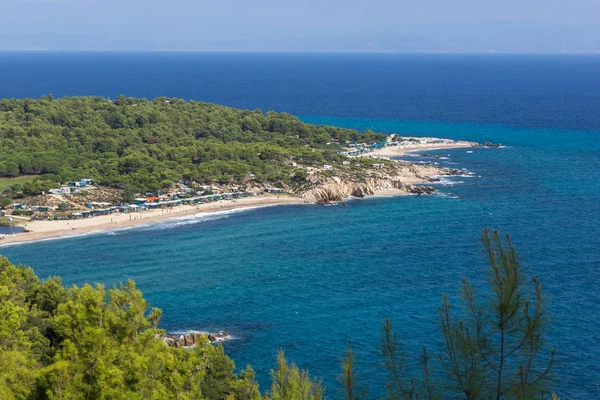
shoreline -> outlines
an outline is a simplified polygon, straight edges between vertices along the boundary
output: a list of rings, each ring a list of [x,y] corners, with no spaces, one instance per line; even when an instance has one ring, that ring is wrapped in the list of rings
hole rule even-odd
[[[446,144],[418,144],[403,146],[388,146],[380,149],[374,150],[368,153],[359,155],[356,157],[368,157],[372,156],[383,157],[388,157],[413,156],[409,154],[418,151],[431,151],[449,149],[472,148],[477,146],[477,143],[466,141],[455,141],[457,142]]]
[[[52,239],[71,238],[94,233],[103,233],[128,228],[138,227],[148,224],[153,224],[203,214],[208,215],[219,212],[261,208],[270,206],[311,204],[298,197],[283,195],[278,196],[270,195],[264,195],[259,197],[222,201],[194,206],[186,205],[171,209],[159,209],[123,214],[116,214],[80,220],[50,221],[30,221],[24,225],[20,225],[27,231],[13,235],[5,235],[4,239],[0,240],[0,248],[6,245],[16,245]],[[400,189],[382,189],[366,197],[379,197],[408,196],[412,194]],[[345,200],[360,200],[360,197],[351,197]]]
[[[279,205],[306,204],[301,198],[281,195],[280,196],[264,195],[263,196],[233,200],[221,201],[193,206],[189,205],[179,206],[172,209],[159,209],[123,214],[115,214],[79,220],[47,221],[30,221],[22,226],[27,231],[14,235],[5,235],[3,240],[0,240],[0,248],[5,245],[11,245],[64,237],[69,238],[91,233],[98,233],[127,228],[201,214],[210,214],[224,211],[241,210],[249,208],[256,208]]]

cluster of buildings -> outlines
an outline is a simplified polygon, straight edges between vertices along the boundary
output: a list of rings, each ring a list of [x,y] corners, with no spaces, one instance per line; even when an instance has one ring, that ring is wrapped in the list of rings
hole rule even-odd
[[[64,185],[59,188],[51,189],[47,192],[50,194],[67,196],[71,196],[80,192],[82,189],[90,187],[94,181],[91,179],[80,179],[82,180],[68,182]]]
[[[364,154],[368,153],[378,148],[384,147],[386,145],[381,143],[370,145],[365,144],[367,143],[354,143],[348,145],[349,149],[348,150],[339,152],[339,154],[350,157],[355,157]]]
[[[212,186],[203,186],[199,193],[188,187],[181,187],[179,191],[161,194],[147,193],[145,197],[135,198],[132,204],[117,204],[106,202],[89,202],[85,203],[86,210],[68,211],[68,206],[64,205],[56,207],[42,205],[34,206],[29,206],[19,203],[11,204],[12,213],[30,216],[36,220],[71,220],[82,219],[118,213],[129,213],[152,209],[171,208],[183,205],[192,205],[215,202],[223,200],[231,200],[263,195],[263,192],[242,191],[236,187],[230,188],[231,193],[203,194],[213,190]],[[69,182],[67,188],[91,186],[91,180],[82,180],[78,182]],[[264,192],[275,193],[282,193],[284,189],[274,188],[267,188]]]

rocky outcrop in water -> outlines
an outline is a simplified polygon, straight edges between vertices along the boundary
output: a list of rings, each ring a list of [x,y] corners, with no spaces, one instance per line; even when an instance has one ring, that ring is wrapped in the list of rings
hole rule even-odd
[[[482,146],[487,147],[501,147],[503,146],[502,143],[485,142],[482,145]]]
[[[172,347],[180,348],[187,347],[191,347],[198,343],[206,343],[206,341],[211,343],[222,342],[230,339],[230,335],[224,332],[213,333],[199,332],[189,332],[189,333],[178,335],[158,335],[157,337],[163,341],[166,344]]]
[[[428,186],[411,186],[409,192],[414,194],[421,195],[429,195],[435,193],[436,189],[434,187]]]

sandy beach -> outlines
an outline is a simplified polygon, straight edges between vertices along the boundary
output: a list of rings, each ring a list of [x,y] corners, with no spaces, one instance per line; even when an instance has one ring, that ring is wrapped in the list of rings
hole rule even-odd
[[[477,143],[465,141],[457,141],[449,144],[434,144],[430,143],[422,144],[415,144],[400,146],[389,146],[364,154],[358,156],[361,157],[368,157],[372,156],[387,157],[397,157],[406,155],[411,152],[419,151],[421,152],[446,149],[467,148],[475,147]]]
[[[264,195],[262,196],[195,205],[188,205],[180,206],[170,209],[154,209],[141,212],[122,213],[77,220],[51,221],[29,221],[22,225],[28,232],[13,235],[6,235],[0,242],[0,246],[11,243],[28,242],[57,237],[77,235],[97,231],[117,229],[169,219],[198,214],[274,205],[293,204],[302,204],[303,200],[299,198],[285,195]]]

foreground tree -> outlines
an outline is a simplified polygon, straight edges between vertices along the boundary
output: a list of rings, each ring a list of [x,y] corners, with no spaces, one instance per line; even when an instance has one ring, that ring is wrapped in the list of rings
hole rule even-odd
[[[169,347],[155,336],[163,331],[157,329],[161,312],[157,309],[151,309],[132,280],[118,287],[107,289],[102,285],[65,288],[57,277],[41,282],[30,268],[12,266],[5,258],[0,258],[0,399],[221,399],[232,398],[246,400],[261,399],[251,368],[235,375],[235,365],[224,352],[222,346],[212,346],[207,339],[190,350]]]
[[[277,359],[277,368],[271,371],[272,382],[271,391],[266,393],[264,399],[267,400],[320,400],[324,398],[325,389],[320,381],[315,378],[310,377],[307,370],[301,370],[293,363],[289,364],[286,359],[284,351],[280,350]]]
[[[352,346],[352,342],[350,342],[345,355],[341,361],[341,372],[338,378],[339,381],[342,386],[342,395],[345,400],[361,400],[365,398],[367,390],[366,387],[362,386],[359,381],[355,368],[355,355]]]
[[[382,343],[382,354],[391,377],[387,386],[389,397],[393,399],[443,398],[460,396],[466,399],[502,399],[506,398],[525,399],[548,397],[548,380],[554,361],[554,351],[546,348],[544,340],[547,320],[546,301],[538,278],[526,279],[525,271],[508,236],[503,240],[498,232],[484,230],[482,237],[490,268],[487,295],[479,296],[474,286],[464,279],[460,290],[465,311],[456,316],[448,298],[444,296],[439,313],[445,349],[438,356],[440,367],[445,373],[436,388],[431,384],[430,357],[425,349],[422,361],[423,368],[422,379],[416,379],[406,367],[404,355],[399,349],[398,340],[389,320],[385,322]]]

